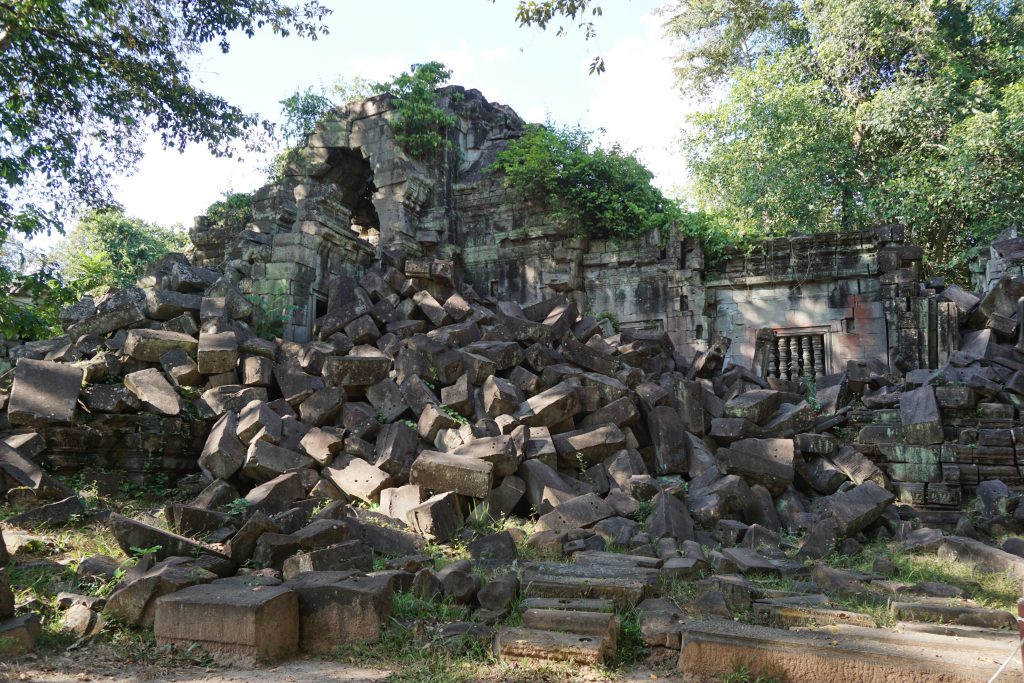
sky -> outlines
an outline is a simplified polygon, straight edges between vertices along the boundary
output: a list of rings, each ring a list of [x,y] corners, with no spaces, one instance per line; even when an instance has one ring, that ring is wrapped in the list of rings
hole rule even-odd
[[[587,42],[576,29],[557,37],[556,29],[520,28],[515,20],[515,0],[360,0],[322,0],[334,12],[327,20],[329,34],[315,41],[264,32],[249,40],[240,35],[226,55],[214,47],[195,60],[194,75],[204,87],[238,106],[274,121],[280,117],[280,101],[299,88],[358,77],[382,82],[418,63],[439,60],[454,72],[450,83],[480,90],[487,99],[509,105],[528,121],[569,123],[606,131],[604,139],[634,151],[655,174],[655,184],[669,192],[685,184],[685,169],[676,141],[687,114],[704,105],[699,100],[682,96],[674,84],[671,60],[672,46],[662,34],[662,20],[654,13],[663,0],[609,0],[603,3],[603,15],[595,19],[597,36]],[[116,180],[114,194],[128,214],[167,225],[191,226],[193,218],[228,191],[250,191],[264,184],[263,160],[248,155],[242,160],[213,158],[202,146],[192,146],[183,153],[163,149],[155,136],[145,146],[146,154],[135,173]],[[603,75],[588,75],[588,64],[597,53],[605,58],[607,70]]]

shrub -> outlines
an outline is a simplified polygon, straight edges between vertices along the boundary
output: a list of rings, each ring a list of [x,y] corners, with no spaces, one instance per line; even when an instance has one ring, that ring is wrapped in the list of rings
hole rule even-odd
[[[606,150],[595,143],[591,133],[578,126],[566,127],[534,125],[529,126],[521,137],[513,141],[498,156],[493,168],[504,173],[505,185],[526,195],[545,199],[551,206],[558,221],[592,237],[625,240],[641,237],[653,230],[666,231],[682,219],[683,213],[676,203],[666,198],[651,182],[653,175],[634,155],[623,151],[617,144]]]

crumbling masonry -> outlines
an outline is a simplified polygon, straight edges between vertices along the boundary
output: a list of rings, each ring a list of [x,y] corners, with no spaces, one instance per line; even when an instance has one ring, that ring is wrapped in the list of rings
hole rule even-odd
[[[553,221],[544,202],[511,193],[490,166],[524,124],[512,110],[461,88],[447,88],[440,102],[458,117],[448,146],[427,162],[410,158],[395,142],[384,95],[337,112],[311,135],[283,178],[256,191],[251,222],[195,222],[190,254],[163,259],[134,287],[84,301],[62,313],[64,336],[8,346],[0,388],[0,493],[22,510],[11,525],[61,524],[86,514],[69,483],[92,481],[106,491],[127,485],[176,486],[192,500],[166,506],[167,530],[112,513],[107,521],[123,549],[155,548],[104,602],[85,602],[87,636],[101,612],[155,631],[160,643],[199,642],[218,658],[258,662],[380,637],[396,590],[473,605],[475,622],[453,625],[446,639],[492,638],[496,655],[603,662],[615,652],[619,612],[638,607],[646,645],[677,657],[684,673],[713,676],[728,657],[715,648],[741,641],[753,658],[787,657],[763,643],[799,637],[788,631],[690,621],[691,612],[728,617],[755,612],[774,628],[834,622],[827,596],[852,589],[893,604],[899,619],[999,628],[1014,623],[1005,611],[910,599],[950,589],[904,584],[812,563],[871,541],[895,539],[914,551],[966,558],[990,570],[1024,575],[1024,540],[1011,538],[999,549],[981,541],[1024,531],[1019,458],[1024,458],[1024,349],[1018,341],[1024,243],[1011,232],[974,266],[978,293],[921,278],[921,253],[895,224],[864,232],[772,241],[752,253],[705,254],[698,242],[676,235],[613,244]],[[905,680],[985,680],[989,673],[938,642],[915,643],[901,660],[855,657],[863,675]],[[0,584],[0,634],[14,651],[30,648],[39,622],[7,605]],[[536,534],[477,533],[465,525],[507,515],[537,518]],[[435,571],[423,543],[467,540],[470,559]],[[764,575],[805,578],[811,592],[763,595],[750,581]],[[700,580],[699,598],[684,609],[661,596],[667,583]],[[523,627],[488,629],[505,618],[522,592]],[[285,313],[276,340],[255,334],[276,309]],[[850,633],[850,658],[880,636]],[[1005,647],[994,630],[976,637],[980,650]],[[978,493],[977,527],[960,509]],[[524,547],[552,561],[515,562]],[[112,575],[117,562],[97,559],[91,570]],[[388,570],[371,572],[375,555],[388,558]],[[811,638],[794,649],[833,647]],[[824,661],[803,680],[821,680]]]

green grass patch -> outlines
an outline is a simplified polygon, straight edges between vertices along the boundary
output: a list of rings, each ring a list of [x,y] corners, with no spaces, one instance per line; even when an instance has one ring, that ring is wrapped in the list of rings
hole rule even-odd
[[[985,571],[968,562],[943,559],[934,554],[913,554],[905,552],[900,542],[876,542],[865,545],[861,553],[852,557],[834,554],[828,558],[828,564],[836,568],[870,572],[875,561],[885,557],[894,563],[899,572],[891,579],[911,585],[927,581],[951,584],[965,590],[972,600],[980,607],[1007,610],[1015,613],[1017,601],[1020,597],[1020,581],[1006,573],[997,573]]]

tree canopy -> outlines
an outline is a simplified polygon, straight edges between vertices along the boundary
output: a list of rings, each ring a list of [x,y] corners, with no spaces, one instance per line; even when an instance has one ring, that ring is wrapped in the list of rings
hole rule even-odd
[[[694,179],[694,192],[703,207],[720,212],[739,234],[780,235],[795,230],[808,232],[865,227],[873,223],[897,221],[908,225],[911,238],[923,246],[933,272],[957,277],[977,247],[1024,218],[1024,58],[1024,4],[1018,0],[969,0],[910,3],[899,0],[815,0],[798,3],[769,0],[683,0],[666,8],[668,30],[682,41],[677,72],[682,86],[704,91],[725,84],[725,99],[711,111],[697,115],[685,145]]]
[[[724,241],[856,228],[894,221],[908,225],[911,238],[926,248],[926,261],[935,273],[958,276],[976,249],[1009,226],[1024,223],[1024,40],[1024,1],[1013,0],[673,0],[661,10],[668,34],[677,40],[679,85],[684,93],[713,94],[720,102],[692,118],[683,143],[692,177],[692,200],[717,217]],[[594,1],[548,0],[518,3],[517,18],[521,25],[546,26],[557,17],[576,19],[601,12]]]
[[[182,229],[172,229],[125,215],[118,207],[88,211],[52,250],[48,256],[57,267],[63,281],[78,295],[99,293],[107,288],[121,288],[133,286],[149,264],[158,260],[168,253],[182,251],[188,244],[188,234]]]
[[[629,239],[641,236],[653,230],[663,231],[682,221],[682,212],[674,202],[666,198],[651,183],[653,175],[635,156],[614,145],[607,149],[597,144],[590,133],[579,127],[558,127],[531,124],[521,137],[510,142],[497,158],[493,168],[502,172],[504,181],[508,186],[531,196],[542,198],[551,205],[556,219],[596,238]]]
[[[325,31],[322,21],[330,11],[313,0],[295,6],[276,0],[150,0],[141,3],[130,0],[32,0],[0,0],[0,242],[13,233],[30,234],[60,226],[70,211],[81,206],[99,207],[111,204],[108,182],[113,175],[131,168],[141,156],[141,145],[149,131],[157,132],[165,146],[182,149],[189,143],[205,143],[215,155],[229,154],[234,140],[258,127],[259,119],[196,85],[188,60],[212,42],[225,52],[230,48],[229,34],[238,31],[250,37],[259,29],[314,38]]]

